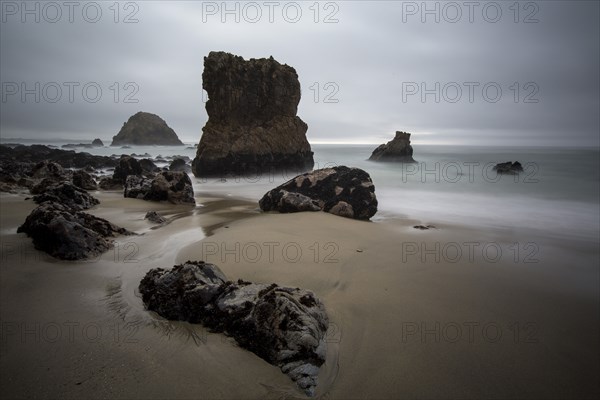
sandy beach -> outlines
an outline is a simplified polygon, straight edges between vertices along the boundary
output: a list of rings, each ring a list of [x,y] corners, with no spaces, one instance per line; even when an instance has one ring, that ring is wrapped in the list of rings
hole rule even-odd
[[[317,398],[591,398],[598,395],[598,244],[534,231],[480,229],[440,224],[435,221],[396,218],[373,222],[356,221],[322,213],[262,214],[255,203],[239,199],[196,196],[197,207],[124,199],[120,192],[94,192],[102,203],[88,212],[140,234],[118,237],[114,248],[97,259],[80,262],[62,262],[34,249],[30,239],[15,231],[35,205],[23,195],[0,194],[2,237],[1,301],[2,331],[0,384],[3,398],[249,398],[306,398],[280,370],[235,344],[233,340],[197,325],[168,321],[145,310],[136,287],[149,268],[168,267],[189,260],[204,260],[218,265],[229,278],[304,288],[313,291],[324,303],[330,318],[327,360],[321,370]],[[156,230],[143,216],[154,209],[170,221]],[[432,229],[420,231],[412,226],[434,224]]]

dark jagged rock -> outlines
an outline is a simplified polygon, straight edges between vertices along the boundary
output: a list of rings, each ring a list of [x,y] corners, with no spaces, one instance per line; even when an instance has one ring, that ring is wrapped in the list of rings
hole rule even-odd
[[[104,143],[98,138],[97,138],[92,141],[92,146],[97,147],[104,147]]]
[[[337,215],[355,219],[368,220],[377,212],[377,200],[375,194],[375,188],[368,173],[361,169],[341,166],[317,170],[300,175],[266,193],[259,202],[260,208],[264,211],[277,211],[285,213],[304,211],[317,211],[322,210]]]
[[[104,177],[99,180],[99,181],[98,185],[100,189],[105,190],[123,190],[124,187],[123,182],[119,181],[121,180],[116,180],[111,177]]]
[[[141,166],[139,162],[134,158],[130,156],[126,155],[122,155],[119,160],[119,164],[115,168],[113,175],[113,180],[115,181],[124,183],[129,175],[141,175],[143,171]]]
[[[164,120],[157,115],[145,112],[138,112],[129,118],[129,119],[123,126],[120,131],[113,139],[111,146],[134,145],[183,145],[172,128],[170,128]]]
[[[100,203],[99,200],[92,196],[85,190],[76,186],[69,182],[64,182],[59,184],[48,187],[44,192],[33,197],[34,202],[40,204],[47,201],[59,203],[70,209],[79,210],[88,209]]]
[[[193,173],[197,176],[212,176],[226,174],[243,174],[282,169],[304,171],[313,167],[313,154],[309,143],[306,138],[307,125],[296,115],[301,93],[297,74],[294,68],[281,64],[272,58],[266,59],[251,59],[246,61],[241,57],[223,52],[212,52],[204,59],[203,88],[207,91],[209,99],[205,105],[209,118],[203,129],[203,134],[197,149],[197,153],[192,165]]]
[[[74,185],[86,190],[97,190],[97,184],[94,179],[90,174],[83,170],[78,170],[73,172],[72,181]]]
[[[320,366],[325,362],[327,344],[325,338],[329,322],[324,306],[314,294],[307,290],[246,282],[240,280],[236,283],[229,281],[216,265],[189,261],[168,271],[161,268],[150,270],[141,282],[139,288],[143,301],[147,308],[168,319],[200,323],[216,332],[222,332],[236,339],[237,343],[270,363],[279,367],[309,396],[314,396]]]
[[[179,171],[160,172],[154,178],[149,178],[133,175],[128,176],[125,184],[124,197],[135,198],[152,201],[168,201],[175,204],[184,203],[195,204],[194,194],[191,180],[186,173]]]
[[[156,166],[152,160],[145,158],[138,161],[141,168],[144,173],[155,173],[160,171],[160,169]]]
[[[36,164],[32,169],[32,178],[37,179],[41,179],[48,178],[56,181],[60,181],[68,179],[66,172],[62,166],[55,162],[45,160]]]
[[[12,148],[4,145],[0,145],[0,164],[13,162],[32,163],[37,163],[41,161],[53,161],[59,164],[64,168],[83,168],[89,165],[95,168],[113,167],[117,164],[117,160],[106,156],[98,156],[83,152],[76,152],[72,150],[68,150],[54,149],[47,146],[39,145],[33,145],[29,146],[19,145]]]
[[[410,138],[411,134],[406,132],[396,131],[395,138],[387,143],[381,145],[375,149],[369,159],[372,161],[385,161],[409,163],[414,163],[415,161],[412,156],[413,154],[413,149],[410,143]]]
[[[64,205],[51,202],[44,202],[32,211],[23,225],[18,228],[18,232],[23,232],[33,239],[33,243],[36,249],[46,252],[56,258],[67,260],[79,260],[98,256],[113,246],[111,238],[119,234],[133,234],[123,228],[118,227],[107,221],[84,212],[71,209]]]
[[[508,162],[496,164],[493,168],[493,170],[497,171],[498,174],[516,175],[523,171],[523,168],[521,164],[517,161],[513,162]]]
[[[89,143],[81,143],[77,144],[67,144],[60,146],[63,148],[91,148],[95,147],[91,144]]]
[[[143,219],[147,219],[152,222],[158,224],[162,224],[166,222],[166,219],[159,214],[155,211],[148,211]]]
[[[191,172],[191,166],[187,165],[185,160],[181,158],[175,158],[171,163],[169,167],[169,170],[174,171],[180,171],[187,172],[185,173]]]

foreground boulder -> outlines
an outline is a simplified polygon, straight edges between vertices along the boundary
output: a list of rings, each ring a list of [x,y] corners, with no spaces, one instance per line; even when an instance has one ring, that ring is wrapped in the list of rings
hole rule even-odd
[[[234,337],[240,346],[253,352],[270,363],[280,367],[309,397],[314,395],[320,366],[324,363],[326,354],[325,336],[328,328],[328,318],[322,303],[309,291],[296,288],[280,287],[275,284],[256,284],[240,280],[236,283],[229,281],[216,265],[189,261],[168,271],[161,268],[150,270],[141,282],[139,288],[143,301],[147,308],[168,319],[200,323],[212,330]]]
[[[83,212],[72,209],[62,204],[51,202],[44,202],[32,211],[23,225],[19,227],[17,232],[23,232],[33,239],[33,243],[36,249],[44,251],[54,257],[65,260],[79,260],[98,256],[112,247],[112,238],[118,234],[123,234],[127,235],[132,233],[123,228],[118,227],[105,220]]]
[[[406,132],[396,131],[395,138],[387,143],[381,145],[375,149],[369,159],[372,161],[388,161],[393,162],[414,163],[415,161],[412,156],[413,154],[413,149],[410,143],[410,138],[411,134]]]
[[[501,174],[516,175],[523,171],[523,169],[522,165],[518,161],[512,162],[508,162],[496,164],[493,168],[493,170],[497,171],[498,174]]]
[[[152,178],[148,178],[135,175],[128,176],[125,184],[124,193],[124,197],[155,201],[168,201],[175,204],[184,203],[195,204],[194,194],[191,180],[185,172],[177,171],[165,171],[158,174]]]
[[[322,169],[300,175],[266,193],[258,203],[262,211],[278,211],[284,213],[307,211],[323,211],[345,217],[364,220],[370,219],[377,211],[377,200],[375,194],[375,188],[369,174],[362,169],[343,166]]]
[[[197,149],[197,154],[192,164],[193,173],[197,176],[212,176],[224,174],[242,174],[284,169],[302,172],[313,167],[314,161],[310,145],[306,137],[307,125],[296,115],[301,93],[297,74],[294,68],[281,64],[272,58],[245,60],[241,57],[223,52],[212,52],[204,59],[203,88],[208,94],[209,100],[205,103],[209,119],[203,129],[203,134]]]
[[[157,115],[145,112],[139,112],[129,118],[129,119],[123,126],[117,135],[113,137],[111,146],[134,145],[183,145],[172,128],[170,128],[164,120]]]
[[[59,184],[47,187],[44,192],[33,197],[34,202],[40,204],[49,201],[62,204],[63,205],[70,209],[79,210],[88,209],[100,203],[99,200],[91,195],[85,190],[80,187],[74,185],[70,182],[64,182]]]

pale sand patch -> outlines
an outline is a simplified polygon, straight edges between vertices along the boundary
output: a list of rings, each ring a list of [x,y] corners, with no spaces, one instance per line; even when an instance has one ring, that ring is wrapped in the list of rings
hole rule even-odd
[[[284,374],[258,357],[233,345],[230,340],[191,324],[166,321],[144,310],[136,288],[147,269],[158,267],[169,268],[188,259],[200,259],[217,264],[229,278],[300,287],[313,291],[324,302],[332,321],[328,338],[330,349],[317,394],[332,398],[559,398],[598,394],[598,244],[516,230],[473,230],[438,224],[434,221],[390,220],[375,223],[349,220],[323,213],[259,214],[256,204],[230,199],[199,198],[204,206],[190,207],[123,199],[118,193],[97,192],[102,204],[89,212],[144,235],[118,238],[115,248],[93,262],[62,262],[34,250],[30,240],[15,231],[35,205],[22,197],[0,194],[2,261],[0,280],[0,306],[2,325],[0,390],[3,397],[84,398],[279,398],[285,396],[304,397]],[[498,244],[504,255],[493,263],[478,250],[471,261],[465,253],[454,263],[450,253],[406,254],[423,244],[428,248],[474,242]],[[158,229],[142,218],[148,210],[156,210],[172,222]],[[536,243],[535,263],[522,262],[532,252],[523,248],[528,243]],[[412,224],[435,224],[439,229],[417,231]],[[519,257],[508,246],[518,241]],[[54,340],[57,326],[60,337]]]

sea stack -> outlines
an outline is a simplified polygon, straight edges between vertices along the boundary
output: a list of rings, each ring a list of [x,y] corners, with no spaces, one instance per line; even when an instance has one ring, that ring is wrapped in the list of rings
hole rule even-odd
[[[117,135],[113,137],[111,146],[134,145],[163,145],[167,146],[176,145],[184,145],[177,136],[174,130],[170,128],[164,120],[157,115],[145,112],[139,112],[129,118],[129,119],[123,126]]]
[[[295,69],[270,58],[244,60],[242,57],[223,52],[211,52],[204,58],[203,87],[208,94],[209,99],[206,103],[208,118],[192,166],[193,173],[197,176],[212,176],[228,174],[241,174],[277,170],[285,170],[303,172],[312,168],[314,164],[312,150],[306,137],[307,125],[296,114],[301,95],[299,79]]]
[[[369,159],[369,160],[374,161],[396,162],[409,163],[417,162],[413,159],[413,149],[410,143],[410,138],[411,134],[406,132],[396,131],[395,138],[387,143],[381,145],[375,149]]]

